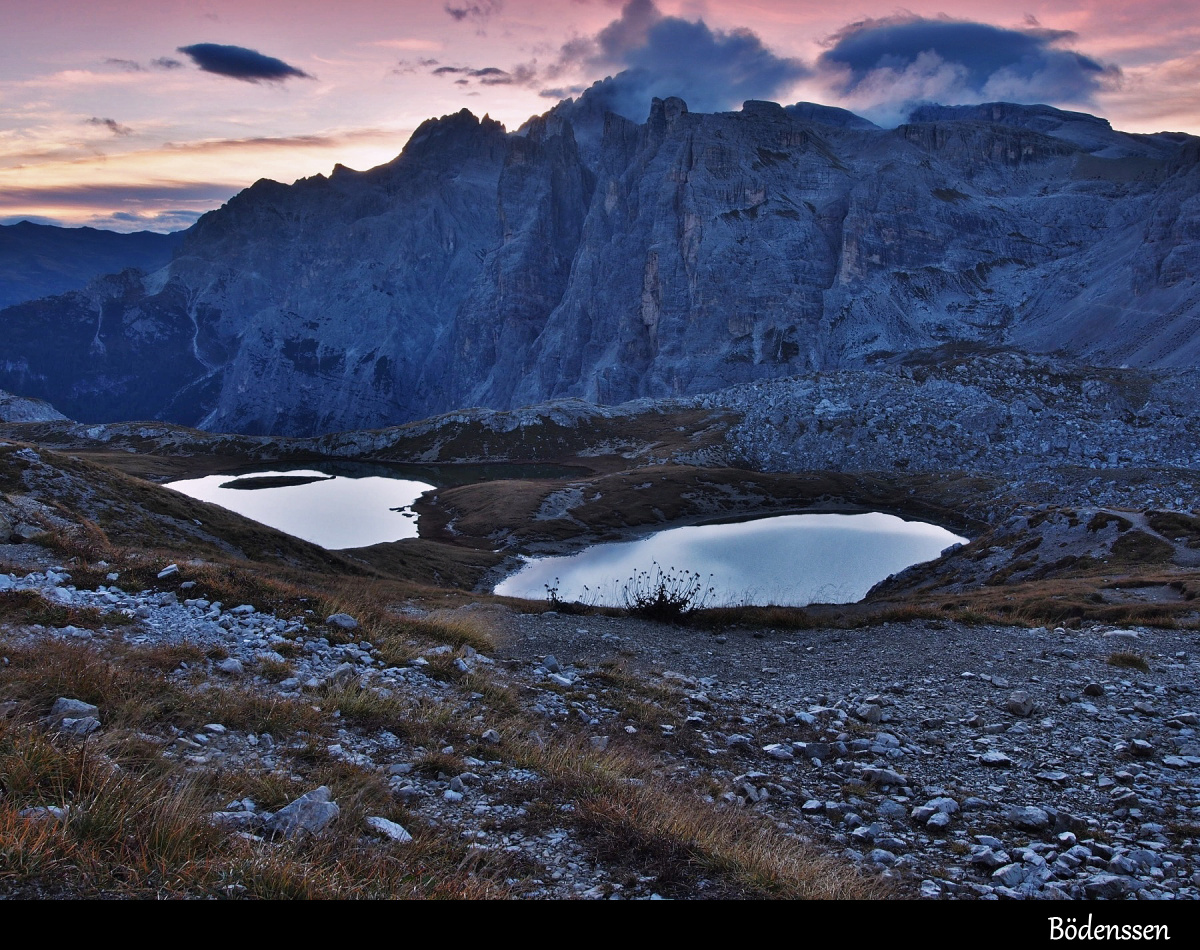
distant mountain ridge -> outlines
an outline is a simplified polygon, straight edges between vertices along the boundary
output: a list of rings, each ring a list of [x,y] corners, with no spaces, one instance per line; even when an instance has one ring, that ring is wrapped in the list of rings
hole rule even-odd
[[[0,309],[23,302],[82,289],[94,278],[132,268],[148,272],[156,270],[167,264],[182,241],[182,232],[164,234],[147,231],[121,233],[91,228],[65,228],[22,221],[12,225],[0,225]]]
[[[646,123],[624,120],[587,93],[527,122],[516,134],[466,111],[422,123],[397,159],[368,171],[336,170],[288,185],[261,180],[191,228],[170,264],[145,278],[132,273],[97,280],[83,290],[0,312],[0,388],[43,399],[84,422],[153,417],[225,432],[304,434],[389,425],[469,406],[508,408],[570,396],[600,403],[698,393],[808,371],[852,367],[956,342],[1066,355],[1099,365],[1200,366],[1200,139],[1180,134],[1133,135],[1113,130],[1103,119],[1041,106],[926,107],[897,129],[881,129],[843,109],[751,101],[739,113],[695,114],[680,99],[654,100]]]

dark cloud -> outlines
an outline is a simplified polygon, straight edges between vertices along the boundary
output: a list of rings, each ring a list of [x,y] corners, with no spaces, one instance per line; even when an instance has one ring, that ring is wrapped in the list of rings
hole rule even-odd
[[[537,74],[544,80],[553,80],[569,73],[615,72],[610,81],[592,87],[591,95],[603,95],[606,107],[641,122],[645,118],[651,97],[681,96],[694,111],[718,111],[736,108],[746,99],[782,97],[793,83],[811,73],[800,60],[778,56],[766,47],[758,35],[746,29],[714,30],[703,21],[663,15],[652,0],[628,0],[617,18],[592,37],[576,38],[562,47],[557,61]]]
[[[1120,70],[1081,53],[1053,45],[1076,37],[1069,31],[1049,30],[1028,19],[1026,29],[1013,30],[976,22],[900,15],[850,24],[829,39],[817,65],[835,92],[880,110],[900,113],[918,103],[934,101],[944,104],[965,104],[996,100],[1032,103],[1089,104],[1097,92],[1120,83]]]
[[[470,20],[481,24],[494,15],[500,12],[503,6],[503,0],[469,0],[469,2],[461,2],[457,4],[446,3],[443,8],[445,12],[455,20],[460,22]]]
[[[405,75],[414,73],[420,69],[425,69],[438,64],[438,60],[431,58],[421,58],[414,61],[406,60],[399,60],[391,72],[397,75]]]
[[[626,0],[618,17],[593,36],[575,38],[562,46],[551,64],[525,63],[508,68],[440,65],[430,70],[433,75],[454,78],[457,85],[470,85],[472,80],[483,86],[517,85],[538,88],[540,96],[558,98],[586,91],[605,107],[639,121],[645,118],[652,97],[682,96],[695,111],[716,111],[738,108],[745,99],[782,97],[796,81],[812,73],[800,60],[778,56],[767,48],[756,34],[746,29],[714,30],[703,21],[664,15],[652,0]],[[607,80],[590,86],[560,82],[581,75],[590,76],[610,74]]]
[[[23,222],[60,227],[66,226],[61,219],[53,218],[39,215],[18,214],[14,215],[0,215],[0,225],[15,225]]]
[[[160,69],[170,70],[182,68],[183,63],[176,59],[168,57],[160,57],[151,61],[151,65]]]
[[[579,85],[567,87],[549,87],[539,90],[538,95],[541,97],[554,100],[561,100],[570,97],[577,96],[585,92],[587,87]]]
[[[110,208],[143,209],[143,213],[155,213],[162,205],[173,206],[191,203],[214,207],[227,200],[244,186],[232,183],[211,183],[167,182],[168,183],[124,185],[83,184],[59,186],[6,188],[0,194],[0,215],[12,208],[34,205],[87,209]]]
[[[230,138],[177,143],[168,141],[159,147],[164,150],[179,152],[218,152],[232,148],[254,147],[291,149],[296,148],[330,148],[340,146],[358,140],[372,140],[387,134],[376,129],[361,129],[355,131],[334,135],[306,134],[287,136],[256,136],[241,138]]]
[[[279,149],[290,150],[300,148],[332,149],[345,147],[358,142],[396,142],[401,145],[404,138],[394,131],[372,127],[363,127],[333,134],[306,134],[286,136],[257,136],[185,142],[168,142],[158,147],[164,151],[198,153],[218,153],[231,150],[239,150],[249,147],[257,149]]]
[[[116,212],[106,215],[93,215],[88,222],[88,226],[122,232],[141,231],[145,230],[161,232],[169,232],[187,229],[193,225],[203,213],[199,211],[169,209],[160,211],[142,213]]]
[[[92,117],[86,120],[87,124],[105,127],[116,136],[127,136],[133,133],[132,129],[119,123],[115,120],[111,118]]]
[[[293,78],[314,78],[309,74],[278,59],[245,47],[207,43],[202,43],[178,48],[178,52],[187,55],[201,70],[247,82],[280,82]]]
[[[144,70],[141,64],[136,61],[125,59],[110,57],[104,60],[106,65],[115,66],[127,72],[139,72]]]
[[[518,75],[497,67],[489,67],[479,68],[452,66],[441,66],[431,70],[432,75],[442,76],[459,75],[470,78],[461,78],[456,80],[457,85],[469,85],[471,78],[478,79],[481,84],[490,86],[499,85],[508,85],[527,82],[533,73],[518,66]]]

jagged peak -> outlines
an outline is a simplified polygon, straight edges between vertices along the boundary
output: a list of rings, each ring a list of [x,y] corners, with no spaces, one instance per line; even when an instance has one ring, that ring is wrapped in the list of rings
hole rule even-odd
[[[654,122],[657,118],[670,124],[677,120],[680,116],[688,114],[688,106],[682,98],[675,96],[671,96],[664,99],[653,97],[647,122]]]
[[[406,152],[427,142],[436,139],[442,140],[466,133],[480,132],[505,134],[504,125],[485,114],[481,120],[465,107],[455,113],[425,120],[415,131],[404,148]]]

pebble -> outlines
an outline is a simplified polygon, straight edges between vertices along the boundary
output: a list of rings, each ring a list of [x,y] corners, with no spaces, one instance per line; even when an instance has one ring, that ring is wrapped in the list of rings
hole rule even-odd
[[[1034,699],[1030,694],[1022,690],[1011,692],[1005,703],[1005,709],[1014,716],[1027,717],[1032,714],[1036,706]]]

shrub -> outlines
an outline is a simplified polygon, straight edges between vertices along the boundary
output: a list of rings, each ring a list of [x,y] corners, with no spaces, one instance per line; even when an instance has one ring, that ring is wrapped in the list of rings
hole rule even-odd
[[[1150,668],[1145,658],[1137,653],[1125,651],[1120,651],[1109,655],[1106,662],[1110,665],[1123,668],[1136,669],[1143,672],[1149,672]]]
[[[547,595],[547,599],[552,610],[567,614],[584,614],[589,613],[594,605],[586,603],[580,600],[570,601],[563,600],[559,594],[560,579],[556,577],[553,584],[544,585]],[[588,593],[588,588],[585,584],[584,591]]]
[[[677,621],[693,611],[703,608],[714,591],[713,586],[706,586],[700,575],[670,568],[665,572],[657,562],[653,562],[651,570],[637,571],[625,584],[622,592],[625,608],[634,616],[665,622]]]

